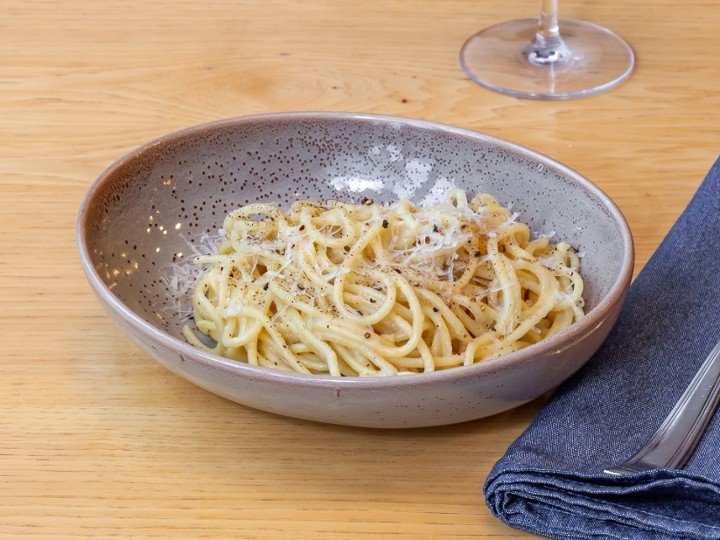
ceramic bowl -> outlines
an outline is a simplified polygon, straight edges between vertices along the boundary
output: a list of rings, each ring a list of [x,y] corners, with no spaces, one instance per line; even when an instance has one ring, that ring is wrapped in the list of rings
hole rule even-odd
[[[344,113],[282,113],[224,120],[177,131],[146,144],[113,163],[92,185],[78,214],[77,236],[82,266],[99,301],[122,330],[166,368],[201,387],[243,405],[291,417],[345,425],[388,428],[433,426],[467,421],[499,413],[532,400],[553,389],[582,366],[605,339],[618,316],[631,279],[634,251],[630,231],[618,207],[596,186],[573,170],[532,150],[473,131],[405,118]],[[189,345],[180,332],[190,310],[189,290],[176,270],[197,252],[207,252],[228,211],[251,201],[266,201],[288,205],[298,199],[339,199],[357,202],[366,197],[385,202],[404,197],[420,203],[452,184],[471,193],[487,192],[513,210],[535,233],[555,233],[554,238],[565,240],[583,253],[581,272],[585,281],[586,317],[554,337],[520,351],[473,365],[426,374],[380,378],[348,378],[295,374],[251,366],[206,353]]]

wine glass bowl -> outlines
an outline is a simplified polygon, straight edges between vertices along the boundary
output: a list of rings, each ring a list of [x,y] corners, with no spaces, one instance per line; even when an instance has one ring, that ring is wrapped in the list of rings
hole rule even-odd
[[[470,37],[460,51],[460,63],[467,75],[478,84],[500,93],[522,98],[559,100],[591,95],[613,88],[628,78],[634,68],[635,58],[633,50],[627,42],[610,30],[590,22],[571,19],[557,19],[557,1],[543,1],[539,19],[521,19],[504,22],[487,28]]]

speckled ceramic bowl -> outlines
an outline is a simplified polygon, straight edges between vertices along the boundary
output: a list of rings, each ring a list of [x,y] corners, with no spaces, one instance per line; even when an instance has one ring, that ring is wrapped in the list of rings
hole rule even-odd
[[[633,263],[632,238],[622,214],[609,198],[581,175],[534,151],[482,134],[443,125],[393,117],[332,113],[288,113],[231,119],[189,128],[148,143],[112,164],[94,183],[80,209],[77,234],[83,268],[99,300],[118,325],[162,365],[199,386],[244,405],[292,417],[357,426],[395,428],[450,424],[488,416],[521,405],[551,390],[582,366],[599,346],[615,322],[630,282]],[[587,317],[554,337],[523,350],[471,366],[412,376],[367,379],[293,374],[246,365],[203,352],[187,344],[180,333],[190,307],[189,292],[176,271],[195,251],[205,251],[228,211],[248,202],[258,200],[286,204],[301,198],[392,201],[404,195],[419,203],[452,183],[472,193],[486,191],[519,214],[519,219],[541,234],[552,232],[584,253],[581,270],[586,283]]]

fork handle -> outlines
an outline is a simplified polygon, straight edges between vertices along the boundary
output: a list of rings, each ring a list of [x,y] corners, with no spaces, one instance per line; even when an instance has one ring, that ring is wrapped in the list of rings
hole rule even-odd
[[[710,353],[679,400],[665,419],[658,430],[636,455],[623,464],[605,469],[606,473],[616,475],[628,474],[658,468],[682,468],[693,452],[711,419],[720,399],[720,341]]]

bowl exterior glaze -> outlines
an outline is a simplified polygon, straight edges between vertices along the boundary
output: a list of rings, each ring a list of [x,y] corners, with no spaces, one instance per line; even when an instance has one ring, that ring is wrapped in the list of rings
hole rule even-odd
[[[323,422],[366,427],[421,427],[461,422],[492,415],[526,403],[550,391],[585,364],[606,337],[619,314],[633,273],[633,246],[629,229],[618,207],[590,181],[552,159],[522,147],[479,133],[433,123],[394,117],[340,113],[283,113],[225,120],[186,129],[148,143],[115,162],[95,181],[79,211],[77,234],[82,265],[95,294],[112,318],[131,338],[168,369],[203,388],[244,405],[282,415]],[[338,199],[357,202],[367,197],[386,202],[405,196],[418,203],[432,202],[450,186],[462,187],[473,194],[484,190],[511,207],[534,232],[570,242],[583,255],[581,270],[586,283],[587,317],[557,336],[504,357],[436,373],[389,378],[361,379],[293,374],[241,364],[194,349],[179,335],[189,311],[188,283],[178,277],[177,268],[189,269],[193,253],[208,252],[227,212],[255,200],[287,205],[298,199]]]

